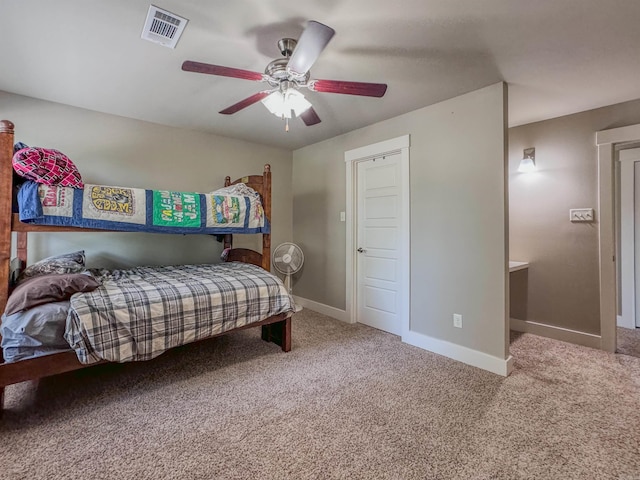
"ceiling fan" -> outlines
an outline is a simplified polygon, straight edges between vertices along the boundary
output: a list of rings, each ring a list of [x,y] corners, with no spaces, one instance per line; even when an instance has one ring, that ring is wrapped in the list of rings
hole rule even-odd
[[[288,132],[288,121],[293,115],[302,119],[307,126],[318,124],[321,120],[310,103],[299,91],[302,87],[318,92],[378,97],[385,95],[387,84],[314,79],[310,79],[310,69],[335,33],[334,29],[315,21],[310,21],[298,40],[290,38],[284,38],[277,42],[283,57],[269,62],[264,73],[185,60],[181,70],[269,83],[270,87],[220,111],[221,114],[233,114],[261,100],[270,112],[285,120],[285,128]]]

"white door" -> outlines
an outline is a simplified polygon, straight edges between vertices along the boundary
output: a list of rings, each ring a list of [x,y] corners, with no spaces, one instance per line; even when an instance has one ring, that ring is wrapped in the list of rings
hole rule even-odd
[[[357,321],[397,335],[402,333],[400,313],[401,306],[400,281],[402,253],[400,249],[402,245],[402,187],[400,153],[396,153],[357,163],[357,204],[356,219],[357,223],[356,254],[356,309]]]

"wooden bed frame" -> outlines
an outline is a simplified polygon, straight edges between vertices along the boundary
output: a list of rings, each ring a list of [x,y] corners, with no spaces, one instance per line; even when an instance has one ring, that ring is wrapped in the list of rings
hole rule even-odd
[[[24,268],[27,261],[27,233],[32,232],[103,232],[108,230],[97,230],[72,227],[59,227],[27,224],[19,221],[18,214],[12,213],[14,189],[14,175],[12,165],[14,138],[14,124],[7,120],[0,120],[0,314],[4,311],[10,291],[10,279],[12,263],[18,263],[20,268]],[[87,365],[80,363],[74,351],[59,353],[11,363],[4,363],[0,349],[0,415],[4,405],[4,388],[9,385],[92,366],[97,364]],[[249,325],[231,330],[218,335],[223,335],[230,332],[258,326],[262,326],[262,339],[280,345],[283,351],[288,352],[291,348],[291,314],[283,313]],[[263,234],[262,253],[247,249],[232,249],[232,235],[224,235],[224,247],[230,249],[226,261],[239,261],[260,266],[266,270],[270,271],[270,234]],[[253,175],[231,182],[231,178],[227,176],[225,180],[225,187],[241,182],[246,184],[261,194],[266,219],[271,219],[271,176],[270,165],[265,165],[263,175]],[[16,232],[17,259],[11,260],[12,232]]]

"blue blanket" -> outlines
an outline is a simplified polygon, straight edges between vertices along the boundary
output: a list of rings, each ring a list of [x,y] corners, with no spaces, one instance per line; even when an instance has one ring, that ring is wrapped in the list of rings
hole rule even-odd
[[[29,181],[23,185],[18,193],[18,201],[21,221],[26,223],[112,230],[180,234],[270,233],[270,225],[264,213],[258,194],[242,184],[238,192],[247,194],[229,194],[228,188],[222,193],[213,192],[205,194],[199,193],[140,189],[86,184],[84,189],[44,185]]]

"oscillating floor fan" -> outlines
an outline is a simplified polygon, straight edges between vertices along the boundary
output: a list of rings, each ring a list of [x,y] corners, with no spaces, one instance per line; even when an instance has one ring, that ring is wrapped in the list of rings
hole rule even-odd
[[[292,293],[291,282],[291,275],[297,273],[302,268],[304,261],[304,255],[300,247],[294,243],[286,242],[276,247],[273,254],[273,265],[276,270],[285,276],[285,286],[290,294]],[[300,306],[296,305],[295,307],[296,311],[302,310]]]

